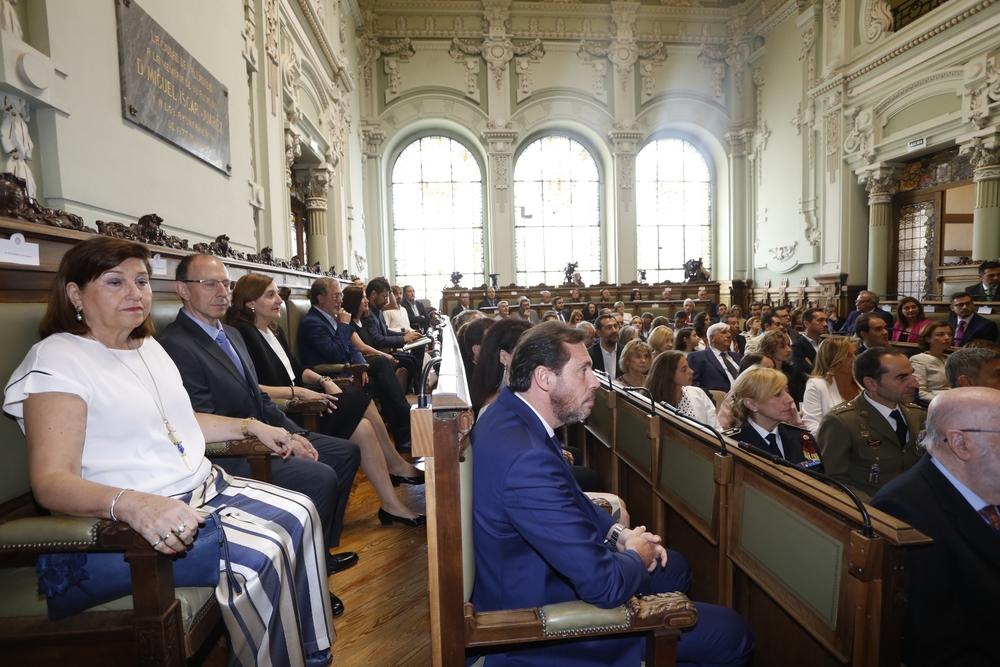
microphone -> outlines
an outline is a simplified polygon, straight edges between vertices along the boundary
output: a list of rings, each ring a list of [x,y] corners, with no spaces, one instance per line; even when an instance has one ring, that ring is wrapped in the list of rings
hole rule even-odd
[[[718,439],[720,446],[720,451],[722,456],[729,456],[727,448],[726,440],[718,430],[709,424],[702,422],[687,415],[665,401],[660,401],[659,406],[664,408],[674,416],[684,421],[698,426],[712,433]]]
[[[655,403],[651,393],[649,389],[643,386],[626,386],[622,389],[629,391],[643,392],[649,397],[650,405],[650,411],[649,416],[651,417],[655,416]]]
[[[430,400],[431,396],[426,393],[426,388],[429,377],[430,371],[435,368],[439,368],[443,358],[439,356],[427,363],[423,370],[420,388],[420,393],[418,396],[418,408],[428,408],[431,404]]]
[[[780,466],[792,468],[837,488],[847,494],[854,503],[862,516],[863,524],[861,533],[866,537],[870,538],[874,537],[870,516],[864,505],[852,490],[841,482],[831,477],[808,468],[799,466],[777,455],[771,453],[761,448],[745,442],[739,441],[736,445],[743,450]]]

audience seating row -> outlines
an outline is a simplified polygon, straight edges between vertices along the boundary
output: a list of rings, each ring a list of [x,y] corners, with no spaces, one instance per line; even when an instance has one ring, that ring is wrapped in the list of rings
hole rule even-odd
[[[930,540],[904,523],[869,507],[875,537],[864,537],[860,512],[844,494],[799,472],[779,467],[738,449],[730,439],[724,456],[716,437],[682,422],[660,408],[652,409],[649,398],[604,380],[587,423],[567,428],[567,443],[585,449],[588,464],[600,473],[605,486],[624,499],[634,524],[644,524],[663,536],[668,546],[685,554],[694,565],[691,599],[718,603],[738,610],[756,634],[755,664],[868,665],[899,666],[907,580],[906,551]]]

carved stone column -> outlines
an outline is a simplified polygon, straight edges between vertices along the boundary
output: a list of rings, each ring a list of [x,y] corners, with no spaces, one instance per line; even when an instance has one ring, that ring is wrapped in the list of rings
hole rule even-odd
[[[326,226],[327,195],[332,175],[332,169],[325,165],[300,172],[299,191],[305,198],[307,214],[308,264],[319,262],[321,268],[325,269],[329,267],[329,259],[328,238]]]
[[[492,257],[492,264],[486,267],[488,273],[500,273],[503,281],[515,282],[516,269],[514,233],[515,216],[519,213],[507,204],[512,201],[512,181],[513,161],[512,156],[513,146],[518,134],[509,121],[502,119],[495,119],[487,122],[487,129],[481,134],[488,144],[489,178],[492,194],[487,200],[491,205],[492,237],[485,239],[493,253],[487,252],[487,257]]]
[[[887,273],[889,269],[889,242],[890,234],[889,223],[891,219],[891,199],[890,188],[897,174],[896,165],[881,163],[859,172],[859,183],[866,186],[869,197],[869,235],[867,289],[881,295],[887,294]]]
[[[376,125],[362,125],[362,136],[363,166],[362,177],[364,196],[364,234],[371,275],[391,275],[393,266],[389,252],[393,246],[387,231],[392,228],[392,222],[388,218],[385,199],[385,186],[382,176],[382,144],[388,135]]]
[[[974,170],[974,181],[976,185],[976,200],[973,218],[972,256],[977,258],[992,259],[1000,256],[1000,135],[994,134],[986,138],[977,137],[962,152],[971,152],[970,162]]]
[[[605,243],[605,247],[617,249],[617,262],[605,261],[610,266],[617,266],[617,276],[609,271],[608,276],[613,281],[622,283],[638,279],[638,270],[652,267],[641,267],[636,264],[637,254],[637,224],[635,200],[635,161],[638,145],[644,135],[634,122],[616,122],[609,136],[615,147],[614,153],[617,214],[617,233],[613,243]]]
[[[749,269],[752,265],[753,257],[752,253],[753,239],[748,238],[748,230],[752,224],[755,232],[752,237],[756,238],[756,223],[752,201],[753,193],[751,170],[748,158],[747,146],[753,136],[752,130],[748,128],[728,133],[725,137],[729,145],[729,172],[730,208],[725,219],[718,218],[719,223],[728,229],[728,257],[729,265],[727,273],[735,281],[751,278]],[[726,269],[717,262],[712,271],[717,280],[724,275],[721,271]],[[727,243],[726,239],[720,239],[720,254],[722,254],[722,243]]]

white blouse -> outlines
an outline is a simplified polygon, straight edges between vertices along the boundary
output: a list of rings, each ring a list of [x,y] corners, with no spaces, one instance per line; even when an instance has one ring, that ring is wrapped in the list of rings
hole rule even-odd
[[[818,432],[818,428],[823,416],[836,406],[844,402],[844,400],[839,393],[835,379],[811,378],[807,381],[801,406],[802,420],[806,428],[815,436]]]
[[[205,457],[205,441],[177,367],[155,339],[146,337],[138,350],[111,350],[95,340],[66,333],[54,334],[34,345],[11,377],[5,390],[3,410],[17,419],[23,431],[23,404],[30,394],[57,392],[77,395],[87,404],[87,418],[82,457],[82,478],[109,486],[133,488],[139,491],[164,495],[174,495],[190,491],[207,478],[212,466]],[[160,407],[182,441],[190,469],[169,437],[161,415]]]
[[[683,386],[682,392],[677,409],[681,412],[701,422],[708,424],[716,429],[720,429],[716,407],[710,398],[702,389],[692,386]]]
[[[921,353],[911,357],[910,362],[914,370],[914,375],[920,383],[919,398],[926,401],[930,401],[936,396],[946,391],[950,388],[945,371],[945,361],[927,353]]]

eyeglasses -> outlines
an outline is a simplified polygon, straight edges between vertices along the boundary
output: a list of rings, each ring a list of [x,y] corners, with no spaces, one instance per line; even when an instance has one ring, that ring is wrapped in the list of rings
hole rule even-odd
[[[335,293],[329,292],[327,295],[328,298],[333,299],[337,299],[342,300],[343,298],[343,294],[344,293],[340,292]]]
[[[212,291],[216,290],[221,285],[228,291],[232,291],[234,287],[234,283],[229,280],[203,279],[193,280],[192,279],[179,281],[186,283],[198,283]]]

